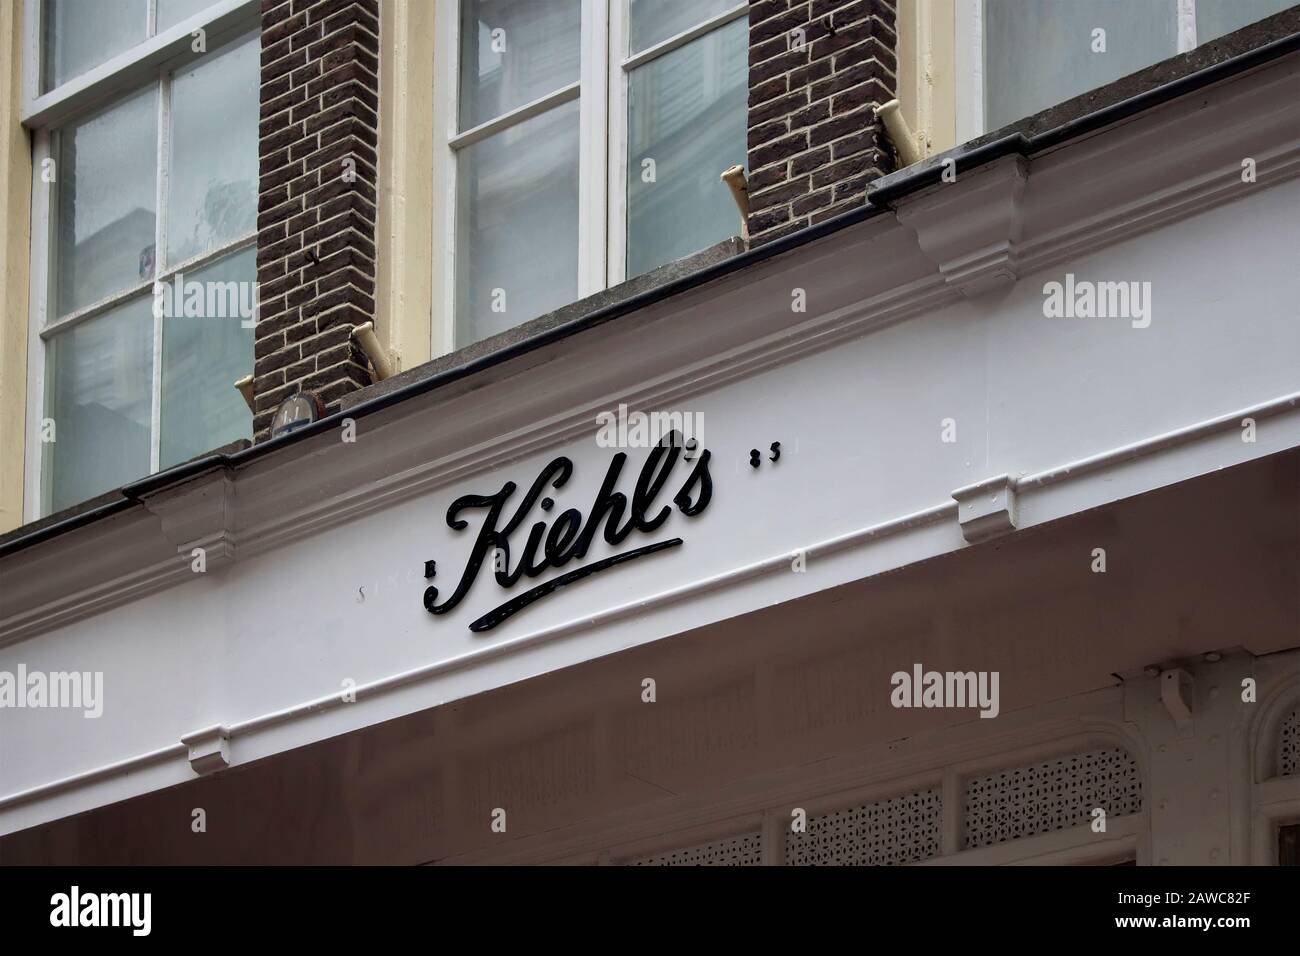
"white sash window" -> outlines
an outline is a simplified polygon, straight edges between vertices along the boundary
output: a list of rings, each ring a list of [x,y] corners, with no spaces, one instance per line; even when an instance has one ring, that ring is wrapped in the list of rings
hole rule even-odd
[[[746,160],[748,5],[722,0],[463,0],[439,6],[437,82],[445,92],[435,96],[435,188],[444,189],[443,215],[434,222],[434,263],[446,294],[436,303],[435,338],[462,346],[500,332],[600,290],[739,234],[739,216],[719,173]]]
[[[251,415],[232,382],[252,371],[255,267],[260,61],[257,0],[27,0],[27,88],[22,119],[33,134],[32,252],[27,497],[28,519],[67,507],[250,434]]]

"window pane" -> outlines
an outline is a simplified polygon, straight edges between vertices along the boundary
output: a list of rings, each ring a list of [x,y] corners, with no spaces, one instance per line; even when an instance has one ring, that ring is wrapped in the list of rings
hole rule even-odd
[[[460,129],[471,128],[578,80],[580,65],[580,0],[464,0],[461,4],[460,99]]]
[[[43,446],[47,511],[55,511],[80,502],[150,473],[153,336],[152,297],[145,295],[57,334],[46,342],[46,415],[55,422],[55,440]]]
[[[156,88],[152,87],[95,116],[60,131],[56,180],[58,185],[56,259],[57,312],[62,315],[99,300],[112,293],[154,276],[157,143],[156,138]]]
[[[986,80],[985,129],[991,131],[1176,54],[1177,5],[1171,0],[1071,0],[1067,2],[1024,3],[1020,0],[984,0],[984,64]],[[1104,30],[1105,52],[1093,52],[1094,30]]]
[[[260,50],[257,37],[203,59],[192,69],[176,74],[172,92],[171,164],[168,189],[167,263],[173,265],[216,248],[255,230],[258,163],[258,91]]]
[[[1296,0],[1197,0],[1195,8],[1197,44],[1205,43],[1286,9]]]
[[[720,175],[729,166],[746,163],[746,144],[748,23],[743,17],[633,71],[629,74],[627,276],[633,277],[665,263],[684,257],[740,232],[739,213]]]
[[[578,173],[579,103],[572,101],[461,150],[458,171],[460,193],[457,220],[457,345],[464,345],[510,328],[577,299]]]
[[[147,0],[45,0],[43,8],[43,54],[42,89],[47,91],[101,64],[146,38],[147,22]]]
[[[162,32],[213,4],[217,0],[158,0],[157,11],[157,33]]]
[[[737,0],[630,0],[630,14],[629,47],[632,54],[639,52],[693,27],[738,5]]]
[[[252,434],[252,416],[233,383],[253,371],[255,248],[250,247],[193,273],[175,277],[165,285],[163,301],[161,430],[160,467],[165,468]]]

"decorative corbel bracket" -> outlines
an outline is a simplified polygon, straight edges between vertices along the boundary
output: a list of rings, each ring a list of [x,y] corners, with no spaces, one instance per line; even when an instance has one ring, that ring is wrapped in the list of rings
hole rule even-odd
[[[178,554],[191,556],[196,548],[203,549],[206,568],[233,560],[235,554],[234,529],[234,483],[227,468],[216,468],[182,483],[163,488],[139,498],[144,507],[159,518],[164,536],[176,546]]]
[[[1025,157],[1013,154],[967,173],[960,173],[952,183],[941,183],[909,200],[900,201],[896,208],[897,219],[915,233],[922,251],[937,265],[945,282],[970,297],[1012,285],[1019,274],[1018,248],[1023,220],[1022,201],[1028,178],[1028,166]]]
[[[216,725],[182,736],[181,742],[189,748],[189,761],[193,770],[202,776],[230,766],[229,731],[225,726]]]
[[[958,519],[964,537],[968,543],[976,543],[1015,530],[1017,518],[1017,496],[1015,482],[1009,475],[1004,474],[952,491],[952,497],[958,502]]]

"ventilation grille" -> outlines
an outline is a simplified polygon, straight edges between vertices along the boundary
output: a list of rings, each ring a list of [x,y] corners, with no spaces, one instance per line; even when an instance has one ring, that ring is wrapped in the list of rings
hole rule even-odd
[[[761,841],[759,833],[750,833],[714,841],[628,861],[628,865],[646,866],[761,866]]]
[[[1278,743],[1277,765],[1279,776],[1288,776],[1300,772],[1300,707],[1291,711],[1282,722]]]
[[[968,780],[965,790],[965,846],[968,850],[1090,823],[1092,808],[1102,807],[1110,818],[1140,812],[1142,807],[1141,781],[1135,759],[1120,747],[1081,753]]]
[[[808,819],[806,833],[786,833],[785,856],[787,865],[900,865],[938,856],[940,847],[942,801],[939,789],[906,794],[878,802],[844,809]]]

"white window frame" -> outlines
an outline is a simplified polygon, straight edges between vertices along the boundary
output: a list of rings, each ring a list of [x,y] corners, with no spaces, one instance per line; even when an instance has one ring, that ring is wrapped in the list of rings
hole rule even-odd
[[[954,45],[956,86],[956,140],[959,145],[991,131],[985,128],[984,26],[984,0],[955,0],[955,41]],[[1195,10],[1195,0],[1165,0],[1176,12],[1176,50],[1172,55],[1183,54],[1198,46]],[[970,82],[963,82],[963,78],[970,78]]]
[[[630,12],[629,0],[612,0],[610,7],[610,27],[611,49],[609,81],[610,96],[609,205],[609,265],[606,278],[610,286],[626,280],[627,200],[627,134],[629,78],[631,71],[723,27],[748,13],[748,3],[742,3],[633,55],[629,55]]]
[[[435,24],[435,64],[433,190],[433,273],[435,277],[431,329],[431,355],[438,356],[471,343],[456,341],[456,266],[457,150],[575,98],[580,101],[579,172],[578,299],[626,280],[627,111],[628,77],[632,70],[749,14],[746,1],[629,57],[629,0],[581,0],[580,72],[578,81],[469,130],[458,130],[460,23],[460,0],[437,4]]]
[[[147,0],[147,38],[122,53],[44,93],[40,92],[42,49],[42,0],[25,0],[22,124],[32,133],[31,237],[29,291],[28,388],[24,475],[24,513],[26,522],[42,517],[45,507],[42,490],[45,445],[41,440],[41,425],[45,412],[45,342],[51,335],[98,316],[181,272],[191,271],[256,244],[256,228],[217,249],[178,263],[166,262],[166,205],[168,185],[171,74],[232,42],[244,40],[260,29],[259,0],[221,0],[161,33],[156,32],[157,0]],[[62,127],[144,89],[156,90],[157,126],[155,256],[154,275],[51,322],[55,241],[52,218],[56,184],[42,182],[43,162],[53,156],[53,134]],[[154,317],[149,474],[159,470],[161,434],[162,319]],[[192,34],[204,29],[206,54],[192,51]]]

